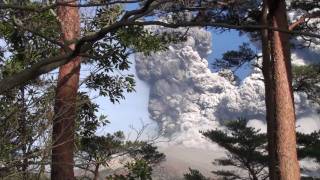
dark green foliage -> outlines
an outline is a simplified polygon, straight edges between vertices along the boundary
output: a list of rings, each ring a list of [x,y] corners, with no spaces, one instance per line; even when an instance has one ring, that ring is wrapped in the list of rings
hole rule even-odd
[[[107,162],[111,155],[118,153],[121,149],[124,141],[124,136],[123,132],[120,131],[113,134],[114,135],[109,134],[102,136],[82,137],[80,141],[80,146],[79,150],[86,153],[87,154],[98,161],[101,161],[101,163]]]
[[[47,148],[49,144],[48,137],[48,131],[52,117],[54,90],[53,81],[50,74],[33,80],[24,85],[8,91],[0,97],[0,178],[27,179],[32,177],[41,176],[41,170],[39,174],[29,171],[31,167],[34,169],[40,169],[47,161],[47,157],[50,151]],[[51,43],[39,36],[33,36],[28,29],[54,37],[58,37],[59,34],[57,30],[58,26],[56,18],[48,12],[41,14],[30,13],[8,10],[4,11],[0,9],[0,38],[4,43],[1,44],[1,51],[6,52],[5,56],[1,52],[0,78],[4,78],[9,76],[29,67],[40,59],[57,53],[57,45]],[[20,1],[21,5],[28,1]]]
[[[145,142],[141,142],[139,143],[141,148],[131,151],[130,152],[130,156],[134,158],[135,159],[144,159],[147,163],[152,164],[156,164],[165,159],[165,155],[164,154],[157,151],[157,147],[153,146],[152,145]]]
[[[111,180],[151,180],[152,178],[152,174],[153,166],[160,162],[165,158],[164,154],[157,151],[157,148],[145,142],[129,142],[129,154],[132,159],[133,157],[133,161],[126,163],[125,167],[126,169],[126,173],[120,174],[121,175],[116,174],[106,177],[106,179]]]
[[[144,180],[151,180],[152,169],[151,167],[145,160],[141,159],[139,160],[137,160],[133,163],[129,163],[124,167],[128,168],[129,172],[129,174],[127,176],[128,179],[131,180],[139,179]]]
[[[107,34],[104,38],[99,41],[94,43],[91,50],[88,53],[87,58],[88,56],[87,65],[95,66],[95,70],[90,72],[90,74],[85,83],[86,83],[87,87],[99,91],[100,95],[109,97],[111,102],[119,102],[119,100],[124,98],[123,92],[132,92],[134,89],[135,83],[132,75],[123,75],[120,71],[128,70],[130,66],[130,63],[128,59],[130,53],[127,46],[122,43],[116,32],[113,33]],[[120,7],[116,6],[115,7],[105,8],[99,9],[95,15],[92,21],[85,24],[90,27],[85,31],[94,31],[103,27],[115,21],[116,17],[117,19],[121,12]]]
[[[78,94],[77,105],[78,105],[77,110],[78,119],[77,120],[77,132],[79,136],[84,137],[89,137],[93,136],[97,129],[99,127],[107,125],[109,122],[106,117],[106,116],[102,115],[98,118],[96,114],[98,111],[99,106],[91,101],[91,100],[87,94],[83,92],[79,92]]]
[[[241,177],[254,180],[259,179],[265,179],[267,176],[266,166],[268,161],[267,156],[266,145],[267,139],[266,135],[255,129],[247,126],[247,119],[240,118],[235,121],[230,121],[225,124],[226,128],[224,131],[220,130],[214,130],[202,132],[203,135],[212,141],[217,143],[228,151],[226,159],[217,159],[216,163],[223,166],[230,166],[241,169],[247,171],[248,177]],[[212,172],[227,179],[236,179],[240,177],[235,171],[229,170],[212,171]]]
[[[136,160],[136,161],[128,163],[125,166],[126,169],[127,167],[128,173],[124,175],[124,174],[117,175],[117,174],[109,176],[106,177],[107,180],[152,180],[152,167],[144,160]]]
[[[202,174],[198,170],[189,168],[189,172],[185,174],[184,175],[184,179],[187,180],[208,180],[210,179],[206,177]]]
[[[110,101],[114,103],[119,101],[120,99],[124,99],[124,89],[126,92],[130,92],[134,91],[135,82],[134,79],[133,75],[128,75],[125,77],[117,75],[109,75],[102,72],[94,74],[91,75],[86,83],[88,88],[94,89],[95,90],[99,90],[99,94],[103,96],[108,96]]]
[[[320,163],[320,131],[317,131],[310,134],[299,133],[298,131],[297,136],[297,144],[299,144],[298,149],[298,154],[299,158],[303,158],[307,157],[311,158],[315,158],[318,163]]]
[[[318,65],[306,65],[304,66],[294,66],[292,72],[293,70],[293,87],[294,91],[306,93],[309,99],[318,104],[320,104],[320,88],[319,84],[320,80],[320,66]]]
[[[129,56],[133,53],[140,52],[148,55],[153,52],[158,51],[165,50],[168,44],[185,40],[185,36],[181,35],[181,33],[161,33],[151,32],[142,26],[128,26],[119,29],[116,31],[108,34],[102,39],[94,43],[92,48],[87,55],[88,59],[86,62],[96,67],[96,71],[92,71],[86,82],[87,87],[99,91],[100,95],[109,97],[111,102],[119,102],[119,100],[124,98],[124,93],[134,91],[135,82],[134,80],[134,76],[126,73],[120,73],[130,68]],[[90,32],[103,27],[115,21],[119,17],[122,12],[121,7],[116,6],[112,7],[99,9],[91,22],[87,24],[90,28],[86,30]]]
[[[151,33],[147,30],[145,30],[143,26],[138,26],[130,27],[132,26],[129,27],[120,29],[117,33],[117,35],[123,44],[123,45],[127,47],[132,48],[137,52],[144,52],[148,54],[151,52],[154,52],[158,50],[164,50],[166,44],[161,37]]]
[[[320,163],[320,131],[316,131],[309,134],[308,134],[297,132],[297,141],[298,147],[297,145],[298,157],[299,159],[308,158],[316,159],[315,160],[319,165]],[[305,176],[301,178],[307,180],[320,179],[320,177],[313,177],[315,176],[311,174],[312,177]],[[308,174],[309,170],[305,168],[301,168],[302,172],[307,172],[304,174]]]
[[[89,137],[80,137],[78,150],[76,154],[76,158],[77,160],[75,166],[82,169],[86,171],[90,171],[95,172],[89,168],[93,167],[98,168],[102,166],[106,167],[111,159],[112,159],[112,156],[118,153],[125,151],[124,148],[124,134],[120,131],[113,134],[109,134],[109,133],[103,136],[99,136],[93,135]]]
[[[215,62],[212,63],[212,65],[215,70],[224,69],[231,69],[240,67],[242,65],[247,62],[250,62],[256,58],[257,58],[257,56],[255,52],[251,49],[248,43],[242,43],[244,44],[240,45],[238,50],[234,50],[228,51],[224,53],[222,58],[220,59],[216,59]]]
[[[239,1],[235,1],[229,2],[224,5],[218,6],[219,5],[214,5],[215,1],[205,1],[203,7],[206,7],[205,3],[207,3],[212,6],[213,6],[208,13],[208,19],[212,20],[212,19],[216,22],[227,22],[231,24],[240,25],[244,25],[251,24],[255,23],[255,16],[254,16],[258,10],[261,1],[257,0],[241,0]]]
[[[246,171],[241,173],[231,170],[225,169],[212,171],[213,173],[225,179],[262,179],[266,179],[268,176],[267,168],[268,156],[266,149],[267,141],[266,134],[262,133],[258,130],[247,126],[247,120],[241,118],[235,121],[230,121],[225,124],[225,130],[214,130],[203,132],[201,133],[214,142],[215,142],[227,150],[227,158],[221,159],[216,159],[214,163],[223,166],[232,167]],[[317,131],[310,134],[297,133],[297,142],[298,158],[302,159],[307,157],[316,159],[317,162],[320,163],[320,131]],[[190,173],[195,175],[196,177],[199,172],[190,170]],[[242,175],[247,174],[249,175],[246,177]]]
[[[47,36],[51,39],[58,39],[59,35],[58,22],[56,18],[52,13],[48,11],[41,13],[29,13],[17,11],[9,10],[1,10],[0,13],[1,18],[0,19],[0,37],[5,43],[1,49],[5,52],[9,53],[5,59],[3,59],[3,68],[0,72],[0,77],[6,77],[18,72],[28,67],[38,61],[49,56],[57,55],[59,48],[59,46],[53,42],[49,41],[43,37]],[[33,6],[33,3],[36,7],[37,2],[29,3],[29,5]],[[37,35],[32,34],[31,32],[36,32]],[[26,2],[25,0],[20,2]]]
[[[308,177],[301,177],[301,180],[319,180],[320,178]]]
[[[15,174],[15,177],[20,176],[28,177],[31,174],[25,170],[32,164],[34,168],[38,168],[41,162],[48,151],[46,150],[47,146],[44,142],[48,134],[48,129],[52,115],[52,93],[46,89],[48,87],[44,85],[41,89],[34,86],[27,86],[15,91],[11,91],[10,95],[1,97],[0,100],[0,162],[1,165],[0,170],[0,177],[8,177]],[[44,89],[45,93],[42,92]]]
[[[292,8],[305,10],[306,11],[310,11],[320,7],[319,1],[315,0],[309,0],[305,1],[297,0],[292,0],[290,5],[291,5]]]

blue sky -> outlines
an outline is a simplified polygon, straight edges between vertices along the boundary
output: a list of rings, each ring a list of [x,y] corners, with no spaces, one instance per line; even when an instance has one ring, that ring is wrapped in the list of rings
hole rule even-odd
[[[244,42],[249,42],[249,39],[245,36],[239,36],[239,32],[235,30],[230,30],[222,33],[218,33],[214,31],[211,31],[212,35],[212,45],[213,50],[211,54],[209,55],[208,59],[209,63],[213,61],[213,60],[217,58],[221,58],[223,53],[229,50],[234,50],[238,49],[239,45],[240,45]]]

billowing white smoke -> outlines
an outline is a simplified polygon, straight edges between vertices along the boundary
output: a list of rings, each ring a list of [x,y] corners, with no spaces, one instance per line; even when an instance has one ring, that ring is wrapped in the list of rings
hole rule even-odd
[[[251,75],[242,80],[239,85],[235,85],[223,77],[211,72],[208,66],[208,61],[205,59],[210,52],[211,48],[211,33],[201,28],[192,28],[189,32],[190,36],[188,37],[187,41],[177,45],[171,45],[167,51],[154,53],[150,56],[145,56],[140,54],[136,55],[136,68],[138,76],[142,80],[147,81],[150,86],[149,111],[151,118],[157,122],[164,133],[164,136],[169,138],[174,144],[182,144],[189,147],[199,147],[205,140],[199,132],[201,130],[219,128],[219,121],[235,119],[239,117],[245,117],[252,120],[256,119],[261,120],[265,120],[264,86],[260,70],[253,68]],[[308,108],[308,103],[304,95],[296,95],[296,100],[298,104],[297,115],[300,119],[315,113],[313,109]],[[309,113],[305,113],[307,108]]]

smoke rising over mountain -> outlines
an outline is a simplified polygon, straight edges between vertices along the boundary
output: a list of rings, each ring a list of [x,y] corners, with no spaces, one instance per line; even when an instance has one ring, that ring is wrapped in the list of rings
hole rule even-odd
[[[174,144],[181,144],[188,147],[199,147],[205,140],[199,132],[201,130],[219,128],[219,122],[225,120],[231,120],[240,117],[244,117],[254,120],[265,120],[264,85],[262,79],[262,74],[258,68],[253,68],[252,73],[236,85],[217,73],[212,73],[208,66],[207,56],[211,51],[211,33],[201,28],[191,28],[186,42],[169,46],[168,51],[157,52],[148,57],[138,53],[135,58],[138,77],[147,82],[150,86],[150,93],[148,110],[151,118],[158,123],[165,137],[169,138]],[[315,113],[315,110],[309,108],[308,102],[305,96],[296,94],[296,97],[298,118],[302,119],[311,116]],[[306,114],[306,108],[308,113]]]

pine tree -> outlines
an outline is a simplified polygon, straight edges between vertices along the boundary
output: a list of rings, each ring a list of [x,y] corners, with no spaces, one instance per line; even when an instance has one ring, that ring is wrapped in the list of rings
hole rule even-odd
[[[309,99],[313,102],[317,104],[320,104],[320,98],[319,100],[320,94],[320,86],[319,88],[318,84],[320,81],[320,66],[317,64],[310,64],[312,65],[298,66],[293,66],[293,87],[294,91],[298,92],[302,92],[306,94],[308,98]]]
[[[184,174],[184,179],[187,180],[208,180],[210,179],[206,177],[202,174],[201,173],[201,172],[195,169],[193,169],[189,168],[189,172]]]
[[[266,145],[267,139],[266,135],[255,129],[251,127],[247,127],[247,120],[240,118],[239,120],[227,122],[225,126],[226,130],[225,131],[219,130],[212,130],[201,133],[213,142],[215,142],[219,145],[224,148],[228,151],[227,158],[219,159],[215,160],[218,165],[235,167],[247,171],[242,174],[248,174],[248,176],[244,177],[235,172],[231,170],[223,170],[213,171],[213,173],[228,179],[250,179],[252,180],[265,179],[268,177],[268,173],[266,170],[268,159],[266,149]]]
[[[299,145],[298,149],[298,153],[300,158],[310,157],[311,158],[315,158],[318,163],[320,163],[320,153],[319,149],[320,145],[320,131],[316,131],[309,134],[301,133],[297,133],[297,141]]]
[[[232,50],[228,51],[223,54],[221,59],[216,59],[212,64],[213,68],[218,70],[222,68],[223,69],[232,69],[233,72],[243,65],[245,63],[250,62],[258,58],[258,57],[255,52],[251,49],[249,43],[244,43],[238,47],[238,50]]]
[[[269,178],[270,175],[268,171],[268,160],[270,157],[267,150],[267,136],[265,133],[261,133],[259,129],[252,128],[247,126],[247,119],[240,118],[237,120],[226,122],[224,129],[220,130],[219,129],[202,132],[203,135],[227,150],[227,157],[222,159],[216,159],[214,163],[222,166],[223,168],[220,170],[211,171],[215,174],[225,179],[256,179],[260,180]],[[316,131],[309,134],[301,133],[297,132],[297,144],[298,158],[303,159],[307,157],[316,159],[317,163],[320,163],[320,153],[319,149],[320,145],[320,131]],[[190,173],[185,174],[185,179],[196,179],[200,177],[206,178],[198,170],[190,169]],[[230,166],[236,169],[234,170],[230,170]],[[312,177],[303,177],[307,179]]]

